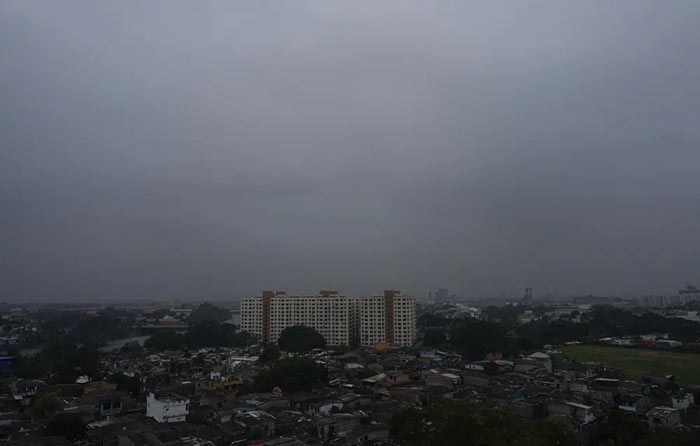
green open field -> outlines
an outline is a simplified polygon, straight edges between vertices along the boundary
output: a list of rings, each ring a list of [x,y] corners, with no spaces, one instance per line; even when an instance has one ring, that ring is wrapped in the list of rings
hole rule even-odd
[[[602,363],[612,367],[622,369],[627,377],[638,377],[645,373],[652,372],[663,374],[672,374],[676,376],[679,383],[689,385],[700,385],[700,354],[672,352],[668,351],[636,349],[608,346],[586,345],[577,345],[575,346],[566,346],[559,349],[570,359],[579,362],[593,361]]]

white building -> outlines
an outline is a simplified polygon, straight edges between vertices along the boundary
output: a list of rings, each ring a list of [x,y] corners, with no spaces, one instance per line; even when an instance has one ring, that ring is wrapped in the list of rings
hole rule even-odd
[[[357,302],[356,298],[339,295],[337,291],[321,291],[318,295],[306,296],[300,295],[292,296],[282,292],[265,291],[261,297],[246,298],[241,301],[241,329],[257,336],[264,342],[276,342],[284,329],[292,326],[301,325],[312,327],[322,335],[328,345],[351,345],[358,334]]]
[[[361,299],[339,295],[337,291],[322,291],[316,296],[290,296],[283,292],[264,291],[262,296],[246,298],[241,301],[241,329],[259,337],[264,342],[276,342],[285,328],[297,325],[312,327],[322,335],[328,345],[373,345],[381,343],[387,343],[395,345],[411,345],[416,337],[416,321],[415,298],[401,295],[396,291],[385,291],[384,295]]]
[[[370,297],[360,299],[360,345],[369,346],[384,343],[401,346],[412,345],[416,337],[416,306],[414,297],[401,295],[399,291],[385,290],[384,295]]]
[[[153,418],[160,423],[166,422],[170,423],[175,422],[184,422],[189,412],[189,399],[173,396],[156,396],[151,392],[147,397],[147,404],[146,413],[147,417]]]

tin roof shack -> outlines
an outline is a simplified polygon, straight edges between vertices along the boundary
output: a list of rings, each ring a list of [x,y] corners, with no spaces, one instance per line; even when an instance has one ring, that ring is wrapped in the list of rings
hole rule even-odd
[[[309,411],[314,415],[328,415],[334,410],[332,409],[340,410],[344,408],[344,403],[339,399],[325,399],[320,401],[314,402],[309,405]]]
[[[335,439],[346,437],[348,433],[360,426],[361,422],[361,418],[358,414],[336,414],[332,416],[320,418],[315,423],[316,431],[319,439],[325,442],[337,441]]]
[[[551,401],[547,403],[548,414],[553,415],[560,415],[568,417],[576,421],[581,425],[590,423],[595,420],[595,416],[593,412],[593,406],[586,405],[578,403],[566,401]]]
[[[372,400],[371,395],[363,395],[352,393],[348,393],[337,398],[343,403],[345,408],[353,410],[359,409],[368,408],[372,406]]]
[[[93,421],[98,417],[106,417],[121,414],[125,409],[127,401],[132,399],[128,397],[125,393],[117,391],[103,391],[101,392],[93,392],[81,398],[71,401],[68,406],[62,410],[66,413],[73,414],[82,418],[84,422],[89,422]],[[131,401],[133,406],[135,402]]]
[[[619,410],[636,415],[647,413],[646,412],[651,404],[649,398],[643,394],[624,392],[619,396],[618,405]]]
[[[290,409],[297,410],[303,412],[310,412],[312,409],[312,405],[327,399],[327,395],[325,394],[310,392],[298,392],[288,397],[291,403]]]
[[[426,397],[422,391],[423,389],[420,387],[412,387],[410,388],[404,387],[402,388],[392,389],[388,390],[389,395],[390,399],[407,403],[413,406],[420,407],[427,404]]]
[[[672,397],[671,401],[673,407],[682,411],[688,410],[691,406],[695,404],[694,393],[686,393],[684,394],[680,394]]]
[[[274,436],[275,432],[275,417],[264,411],[249,411],[236,416],[235,421],[243,425],[245,429],[246,438],[251,439],[264,439]]]
[[[657,426],[669,428],[673,428],[680,427],[681,421],[680,411],[677,409],[669,407],[654,407],[648,412],[647,417],[650,427],[657,427]]]
[[[599,375],[604,370],[604,366],[602,364],[589,362],[583,363],[565,361],[558,358],[553,364],[553,373],[561,376],[563,380],[582,379],[591,379]]]
[[[528,358],[522,358],[514,361],[514,373],[520,373],[526,375],[531,378],[542,378],[547,377],[549,373],[542,363],[538,361]]]
[[[591,399],[604,407],[610,408],[618,406],[618,398],[620,394],[620,379],[604,378],[596,378],[591,387]]]
[[[19,379],[11,384],[10,388],[13,399],[23,406],[29,405],[33,400],[46,386],[46,385],[43,381],[30,379]]]
[[[397,370],[393,370],[385,373],[384,385],[392,386],[406,384],[411,383],[411,379],[409,374],[403,371]]]
[[[115,418],[97,421],[87,425],[86,438],[89,444],[116,444],[118,438],[121,437],[125,440],[129,440],[132,436],[137,435],[152,428],[145,424],[142,416],[132,416],[128,415]],[[130,444],[127,442],[119,444]]]
[[[435,372],[433,373],[429,373],[425,375],[425,381],[426,385],[431,386],[437,386],[444,387],[452,389],[457,385],[461,383],[461,377],[458,375],[450,373],[441,373]]]
[[[485,388],[489,386],[490,380],[488,376],[484,373],[475,372],[470,370],[463,371],[461,374],[463,384],[467,386],[471,386],[481,388]]]
[[[574,399],[581,401],[591,401],[591,392],[592,384],[590,381],[582,379],[576,379],[578,380],[571,381],[567,383],[568,390],[571,394]]]
[[[537,352],[530,354],[527,358],[536,362],[542,367],[546,369],[548,373],[552,373],[553,368],[552,363],[551,357],[545,353],[541,352]]]
[[[270,412],[285,410],[289,409],[291,406],[291,400],[278,394],[270,393],[259,393],[255,394],[251,394],[245,395],[239,399],[239,402],[244,402],[248,405],[252,406],[259,410]]]

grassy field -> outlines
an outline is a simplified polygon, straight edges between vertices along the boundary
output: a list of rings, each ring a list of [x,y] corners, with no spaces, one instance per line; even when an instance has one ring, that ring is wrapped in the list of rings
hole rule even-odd
[[[566,346],[560,349],[569,359],[581,362],[591,361],[603,363],[611,367],[622,369],[627,377],[638,377],[647,372],[654,372],[662,374],[675,374],[679,383],[690,385],[700,385],[700,354],[688,353],[680,353],[667,351],[635,349],[617,347],[590,345],[578,345],[576,346]]]

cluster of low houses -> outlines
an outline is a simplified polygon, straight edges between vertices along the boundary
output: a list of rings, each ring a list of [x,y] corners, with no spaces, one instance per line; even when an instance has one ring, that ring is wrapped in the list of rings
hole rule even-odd
[[[679,387],[672,376],[647,375],[637,380],[625,379],[620,372],[595,363],[578,363],[559,360],[554,353],[537,352],[517,358],[504,358],[499,354],[491,354],[482,361],[468,361],[456,354],[426,349],[418,354],[392,350],[360,350],[337,354],[320,350],[310,355],[329,370],[328,384],[312,392],[289,393],[278,387],[267,393],[252,393],[251,383],[265,365],[258,361],[257,350],[205,349],[190,353],[170,352],[134,357],[118,353],[109,354],[102,363],[105,374],[119,373],[140,377],[141,394],[131,395],[104,381],[89,381],[68,385],[49,386],[37,380],[20,380],[12,383],[10,393],[0,397],[0,435],[16,445],[70,444],[64,439],[43,437],[43,421],[31,409],[41,394],[56,393],[60,403],[54,411],[78,416],[88,426],[84,445],[135,446],[145,444],[156,446],[264,445],[293,446],[331,444],[346,445],[391,444],[389,425],[393,412],[402,408],[423,408],[448,400],[480,406],[491,404],[508,407],[516,414],[525,418],[554,417],[568,423],[576,430],[584,430],[604,417],[606,410],[616,408],[656,426],[681,429],[700,427],[700,414],[693,391]]]

